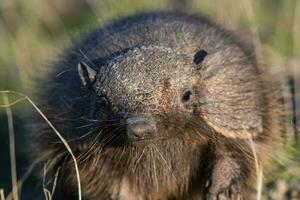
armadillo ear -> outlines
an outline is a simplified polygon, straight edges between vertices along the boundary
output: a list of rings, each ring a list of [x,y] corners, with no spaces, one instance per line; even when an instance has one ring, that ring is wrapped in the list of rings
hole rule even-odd
[[[92,85],[96,77],[97,72],[86,64],[87,63],[81,62],[78,65],[78,73],[82,82],[83,85],[86,86]]]
[[[238,57],[236,58],[232,56],[232,52],[227,50],[225,51],[221,50],[210,54],[203,60],[204,67],[201,71],[201,83],[199,86],[199,94],[198,98],[201,103],[198,108],[202,118],[206,123],[211,128],[224,136],[232,138],[246,138],[258,136],[263,132],[265,115],[268,108],[265,103],[264,88],[258,68],[251,63]],[[206,53],[200,51],[197,56],[200,61]]]
[[[242,91],[234,96],[230,93],[233,89],[225,91],[227,93],[221,93],[221,90],[227,90],[220,87],[219,91],[214,91],[209,95],[215,96],[209,100],[209,98],[205,101],[208,103],[202,106],[203,115],[202,116],[205,122],[212,128],[217,132],[221,134],[226,137],[235,138],[244,138],[255,137],[263,132],[263,112],[260,100],[253,94],[246,93],[242,93]],[[212,94],[212,93],[217,92],[217,95]],[[229,93],[229,96],[226,95]]]
[[[255,137],[260,134],[263,130],[262,124],[257,125],[252,127],[246,127],[248,126],[243,127],[231,126],[233,127],[225,126],[220,126],[219,124],[211,122],[212,121],[206,121],[211,128],[212,128],[219,133],[226,137],[234,138],[238,138],[242,139],[251,137]]]

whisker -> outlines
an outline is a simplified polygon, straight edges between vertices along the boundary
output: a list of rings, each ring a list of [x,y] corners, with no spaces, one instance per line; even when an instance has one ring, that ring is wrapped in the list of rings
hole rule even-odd
[[[83,49],[79,49],[79,51],[87,60],[87,61],[95,67],[96,67],[96,64],[94,63],[93,62],[82,50]]]
[[[152,144],[150,149],[151,155],[151,159],[149,160],[152,160],[153,164],[153,168],[154,176],[155,184],[157,188],[157,191],[159,186],[158,182],[156,170],[155,158],[156,158],[154,154],[154,152],[152,146]]]
[[[92,143],[92,144],[88,149],[87,151],[78,156],[78,160],[83,160],[81,159],[87,156],[85,155],[89,155],[89,154],[93,149],[95,145],[96,145],[99,138],[103,131],[103,129],[101,130],[100,131],[96,136]]]
[[[113,130],[109,138],[108,136],[103,142],[104,145],[108,145],[114,137],[115,137],[117,136],[113,133],[116,133],[119,129],[120,131],[121,127],[118,127],[114,130]]]
[[[167,162],[165,158],[163,156],[159,150],[156,145],[153,145],[153,146],[156,150],[160,156],[163,161],[164,161],[166,166],[174,178],[175,178],[175,179],[177,183],[177,178],[173,172],[170,166]]]
[[[68,142],[72,142],[76,141],[81,140],[94,133],[94,132],[96,128],[93,129],[89,131],[83,135],[79,137],[67,140]]]
[[[138,164],[140,161],[145,151],[148,147],[147,145],[142,151],[139,157],[136,161],[136,165],[135,163],[134,167],[132,171],[135,172],[136,169]]]
[[[75,127],[75,129],[79,129],[86,128],[91,126],[98,125],[94,123],[90,123],[85,125]]]
[[[117,166],[119,166],[119,164],[121,161],[123,157],[124,152],[125,153],[127,146],[125,145],[123,145],[121,153],[119,157],[119,159],[116,165]]]

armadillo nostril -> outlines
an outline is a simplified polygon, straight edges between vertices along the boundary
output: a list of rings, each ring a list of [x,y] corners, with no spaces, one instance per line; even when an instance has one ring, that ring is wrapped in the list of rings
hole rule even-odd
[[[135,141],[149,139],[153,139],[156,135],[156,126],[154,121],[152,118],[148,118],[142,117],[143,118],[137,117],[133,118],[131,118],[127,120],[126,126],[126,130],[127,138],[129,141]]]

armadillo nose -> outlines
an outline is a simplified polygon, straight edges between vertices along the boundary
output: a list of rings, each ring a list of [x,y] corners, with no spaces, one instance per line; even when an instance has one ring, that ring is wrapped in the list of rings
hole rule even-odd
[[[155,137],[157,133],[156,128],[156,124],[153,118],[151,117],[133,117],[126,120],[126,129],[127,139],[130,141],[135,141],[151,139],[155,138]]]

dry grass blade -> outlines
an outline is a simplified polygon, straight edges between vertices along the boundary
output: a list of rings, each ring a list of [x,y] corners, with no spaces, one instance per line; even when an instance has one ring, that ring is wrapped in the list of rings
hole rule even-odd
[[[51,200],[52,198],[51,192],[47,189],[46,184],[46,179],[47,169],[46,164],[44,164],[43,171],[43,179],[42,183],[44,195],[46,200]]]
[[[294,86],[294,90],[297,91],[295,95],[295,105],[296,103],[295,110],[295,120],[296,124],[294,125],[299,126],[300,124],[300,97],[299,93],[300,89],[300,77],[299,62],[295,61],[292,63],[292,67],[293,77],[295,82]],[[300,46],[300,42],[299,38],[300,30],[299,17],[300,19],[300,3],[299,1],[295,1],[294,19],[293,32],[293,55],[297,61],[297,56],[300,56],[299,52]]]
[[[6,107],[6,112],[8,123],[9,140],[10,158],[11,173],[12,183],[12,190],[13,198],[14,200],[18,200],[18,188],[17,181],[16,162],[15,143],[14,131],[13,116],[10,107]],[[4,94],[3,97],[3,101],[6,105],[10,104],[7,94]]]
[[[51,193],[48,189],[43,187],[43,189],[45,197],[46,200],[51,200],[52,198]]]
[[[4,191],[4,189],[0,189],[0,200],[5,200]]]
[[[250,23],[251,32],[253,40],[253,42],[255,46],[255,53],[258,60],[260,63],[262,60],[262,47],[256,21],[255,19],[255,15],[253,7],[252,2],[251,0],[243,0],[243,5],[245,9],[245,12]]]
[[[28,178],[33,170],[37,163],[38,162],[34,162],[34,163],[30,165],[30,166],[27,170],[25,174],[19,179],[17,185],[18,183],[18,188],[19,192],[21,191],[23,184]],[[13,198],[12,191],[6,198],[6,200],[13,200]]]
[[[256,200],[261,200],[262,195],[263,179],[263,170],[259,162],[257,157],[257,153],[254,142],[253,141],[252,137],[249,137],[250,146],[254,157],[256,172],[256,180],[257,178],[256,185],[257,194],[256,196]]]
[[[63,144],[70,154],[73,160],[75,168],[77,181],[78,189],[78,199],[80,200],[82,199],[81,194],[81,185],[79,172],[78,165],[76,158],[67,142],[54,126],[43,113],[29,97],[21,93],[13,91],[9,91],[5,90],[7,91],[0,91],[4,96],[8,94],[15,94],[20,96],[28,101],[42,117],[48,124],[56,134],[62,142]],[[9,103],[10,102],[6,103],[9,104]],[[51,192],[50,193],[51,195]]]
[[[5,103],[5,105],[0,105],[0,108],[7,108],[12,106],[24,100],[26,98],[21,98],[15,101],[11,102],[8,104]]]
[[[60,171],[60,167],[59,167],[56,172],[55,175],[54,179],[51,193],[53,197],[53,195],[54,193],[56,188],[58,177],[58,175]]]
[[[47,189],[46,179],[47,173],[47,169],[46,164],[44,164],[43,175],[43,189],[45,197],[45,199],[50,200],[54,199],[53,198],[53,197],[57,183],[58,177],[58,175],[60,171],[60,166],[57,170],[55,174],[54,180],[52,182],[52,188],[51,193],[49,189]]]

